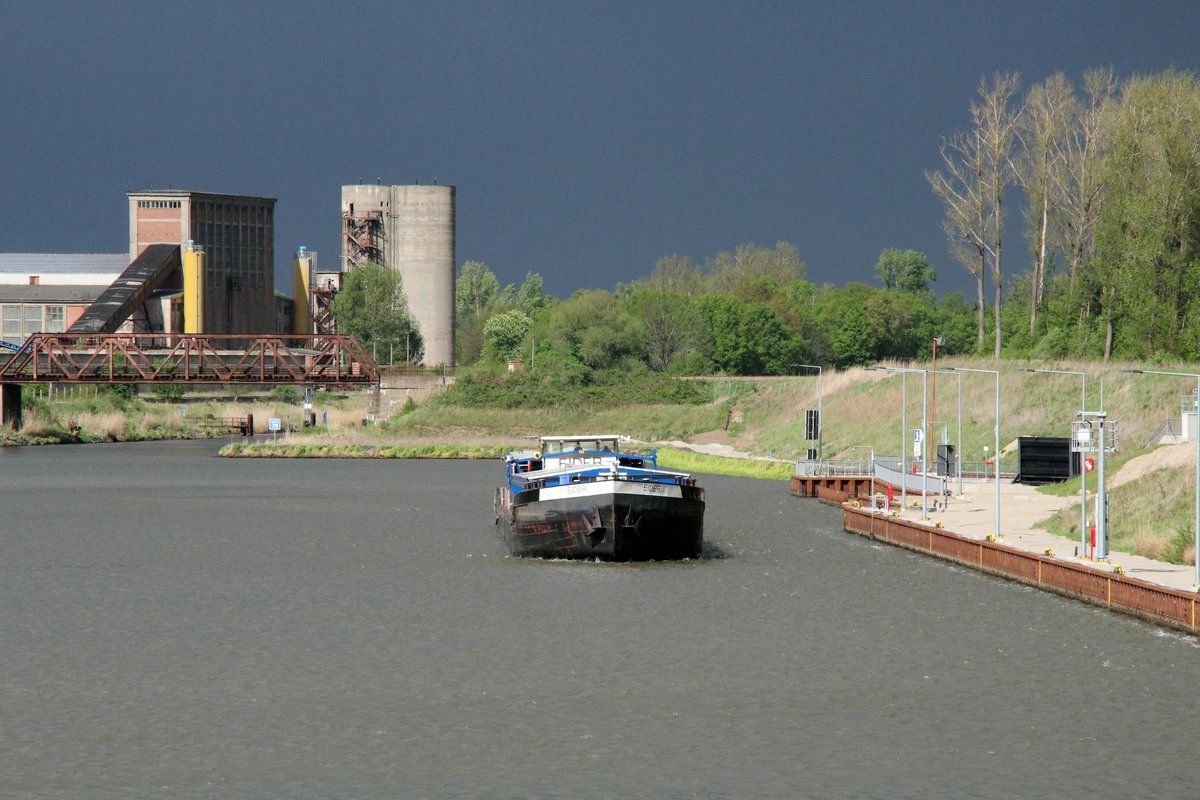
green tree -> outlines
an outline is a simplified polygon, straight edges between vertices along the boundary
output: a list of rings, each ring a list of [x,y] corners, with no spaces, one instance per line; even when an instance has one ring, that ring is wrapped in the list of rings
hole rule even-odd
[[[340,332],[354,336],[366,347],[381,356],[385,353],[407,354],[411,363],[419,363],[423,353],[423,341],[417,325],[408,310],[399,273],[375,263],[370,262],[352,270],[344,276],[343,287],[331,303],[331,310]]]
[[[1134,79],[1125,85],[1111,129],[1105,175],[1105,198],[1097,233],[1097,275],[1106,329],[1105,358],[1113,354],[1145,358],[1165,354],[1194,357],[1186,343],[1200,308],[1200,146],[1200,82],[1192,74],[1169,71],[1161,75]]]
[[[483,262],[469,261],[463,264],[460,276],[456,280],[455,290],[456,312],[458,319],[463,320],[478,319],[495,303],[500,293],[500,286],[497,278]]]
[[[643,290],[634,292],[626,299],[626,306],[631,316],[641,321],[646,362],[652,370],[663,372],[693,351],[698,337],[695,314],[692,304],[686,296],[660,291]]]
[[[879,290],[862,283],[849,283],[842,287],[824,287],[817,298],[817,315],[828,349],[827,358],[839,368],[870,364],[880,356],[879,328],[874,325],[866,309],[880,294]]]
[[[516,308],[531,317],[547,304],[548,299],[543,290],[543,279],[541,275],[529,271],[516,294],[515,302]]]
[[[724,294],[710,294],[698,299],[697,308],[705,335],[703,350],[714,368],[721,372],[738,375],[754,375],[787,374],[791,364],[806,356],[806,348],[795,332],[789,329],[772,309],[761,303],[749,303],[737,297]]]
[[[881,252],[875,270],[885,289],[892,289],[915,294],[925,294],[930,292],[929,282],[936,281],[936,271],[925,254],[912,249],[904,250],[890,248]]]
[[[483,327],[483,336],[488,348],[500,359],[510,360],[520,357],[522,343],[531,326],[532,322],[528,316],[519,310],[514,309],[509,311],[493,315]]]

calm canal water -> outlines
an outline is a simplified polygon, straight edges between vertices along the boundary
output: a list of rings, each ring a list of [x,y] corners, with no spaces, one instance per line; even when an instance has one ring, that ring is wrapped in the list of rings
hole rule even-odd
[[[501,469],[497,462],[222,460],[209,442],[0,449],[0,796],[7,798],[245,797],[454,798],[1083,797],[1181,794],[1196,784],[1195,718],[1200,652],[1192,638],[844,534],[836,510],[790,497],[783,483],[707,476],[709,559],[631,566],[508,559],[492,523],[491,497]]]

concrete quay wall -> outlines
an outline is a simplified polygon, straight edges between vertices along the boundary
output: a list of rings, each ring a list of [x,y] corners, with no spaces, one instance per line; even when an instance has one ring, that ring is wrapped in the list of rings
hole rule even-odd
[[[843,526],[846,531],[1003,577],[1190,633],[1199,633],[1200,595],[1146,582],[1112,570],[1073,563],[1008,546],[999,541],[972,539],[941,528],[843,504]]]

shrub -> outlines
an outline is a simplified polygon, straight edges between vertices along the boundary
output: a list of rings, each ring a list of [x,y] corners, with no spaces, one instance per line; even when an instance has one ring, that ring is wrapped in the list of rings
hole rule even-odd
[[[288,385],[280,385],[273,388],[270,392],[270,398],[277,402],[291,404],[297,404],[300,400],[300,394],[296,387],[290,384]]]

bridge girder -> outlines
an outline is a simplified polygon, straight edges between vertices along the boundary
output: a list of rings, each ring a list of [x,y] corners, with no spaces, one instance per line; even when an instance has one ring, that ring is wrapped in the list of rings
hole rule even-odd
[[[0,355],[0,383],[157,383],[180,384],[312,384],[332,386],[361,386],[380,383],[380,367],[355,338],[347,335],[157,334],[102,334],[39,333],[33,335],[5,361]]]

